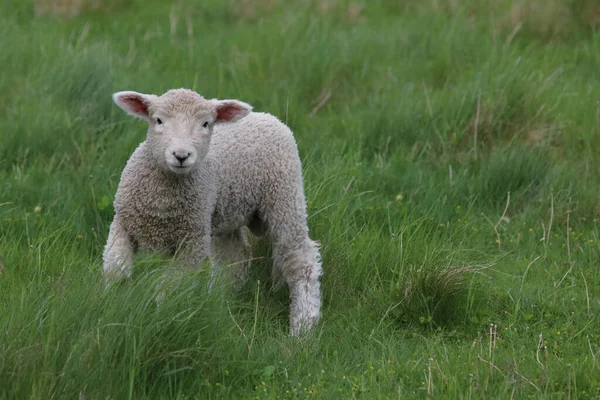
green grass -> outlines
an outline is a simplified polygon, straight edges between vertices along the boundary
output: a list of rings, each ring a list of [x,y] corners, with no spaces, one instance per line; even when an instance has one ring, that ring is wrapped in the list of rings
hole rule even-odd
[[[48,5],[53,2],[7,0],[0,9],[0,399],[85,398],[468,398],[600,398],[600,117],[600,58],[599,9],[594,1],[497,1],[285,1],[281,0],[177,2],[110,0],[104,8],[91,0],[62,2],[78,11],[66,14]],[[128,117],[112,104],[110,94],[121,89],[159,94],[174,87],[190,87],[208,97],[238,98],[287,122],[296,135],[304,167],[311,236],[321,242],[324,263],[322,320],[312,336],[298,341],[288,337],[288,291],[271,291],[269,245],[255,239],[252,279],[240,294],[208,293],[205,269],[172,279],[164,260],[148,256],[137,261],[133,280],[106,290],[102,282],[101,255],[113,214],[112,201],[124,163],[145,134],[144,124]],[[159,307],[153,299],[168,283],[170,295]]]

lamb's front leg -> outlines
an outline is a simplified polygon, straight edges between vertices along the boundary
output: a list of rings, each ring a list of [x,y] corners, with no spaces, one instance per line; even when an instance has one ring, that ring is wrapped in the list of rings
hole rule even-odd
[[[187,237],[178,247],[175,254],[175,269],[171,270],[169,274],[165,275],[161,283],[161,287],[155,299],[158,306],[161,305],[173,290],[173,288],[181,282],[181,278],[189,271],[198,269],[202,267],[206,259],[210,257],[211,253],[211,241],[210,234],[201,233],[197,233]]]
[[[185,269],[197,269],[202,267],[203,263],[212,256],[212,240],[210,231],[203,230],[187,238],[185,244],[181,245],[180,251],[179,262]]]
[[[213,255],[211,258],[211,276],[210,287],[213,287],[220,277],[222,278],[236,290],[240,289],[244,284],[247,278],[247,273],[251,258],[251,250],[245,233],[241,228],[232,232],[213,236],[212,240],[213,250]]]
[[[104,276],[107,283],[121,280],[125,278],[130,278],[132,273],[132,266],[135,253],[135,247],[130,236],[122,225],[119,216],[116,215],[111,225],[106,246],[103,253],[103,266]]]

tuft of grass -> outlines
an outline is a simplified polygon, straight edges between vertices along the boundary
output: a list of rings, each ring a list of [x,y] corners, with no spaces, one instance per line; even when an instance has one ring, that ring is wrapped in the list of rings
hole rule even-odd
[[[422,326],[429,329],[442,328],[450,329],[463,325],[468,326],[470,321],[477,319],[477,310],[473,310],[470,301],[481,296],[473,286],[474,276],[477,271],[475,268],[446,266],[424,265],[419,267],[411,266],[398,281],[395,288],[396,293],[394,298],[398,303],[397,314],[401,321],[418,326]],[[476,306],[483,308],[483,303]]]

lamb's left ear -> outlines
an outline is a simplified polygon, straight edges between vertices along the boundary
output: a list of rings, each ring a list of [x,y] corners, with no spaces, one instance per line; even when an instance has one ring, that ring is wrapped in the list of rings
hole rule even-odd
[[[233,122],[237,121],[246,116],[251,112],[252,108],[249,104],[236,100],[218,100],[216,108],[216,122]]]

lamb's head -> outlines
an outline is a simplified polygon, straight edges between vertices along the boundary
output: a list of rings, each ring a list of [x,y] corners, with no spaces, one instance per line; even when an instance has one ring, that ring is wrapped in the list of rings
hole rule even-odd
[[[248,115],[252,108],[250,105],[236,100],[207,100],[194,91],[184,89],[173,89],[160,96],[139,93],[131,91],[116,92],[113,96],[114,102],[131,115],[144,119],[149,123],[147,142],[157,163],[166,170],[176,174],[187,174],[200,164],[208,152],[214,124],[228,122],[234,122]]]

